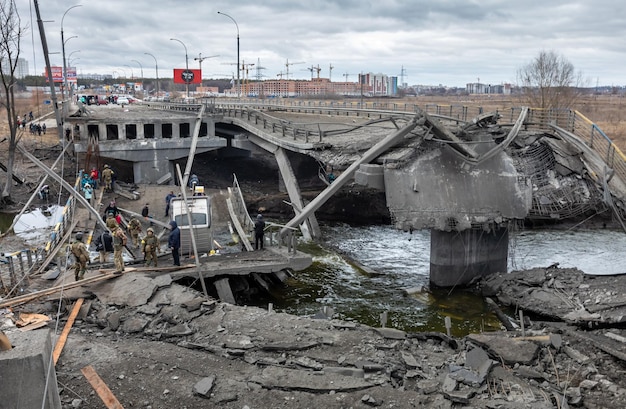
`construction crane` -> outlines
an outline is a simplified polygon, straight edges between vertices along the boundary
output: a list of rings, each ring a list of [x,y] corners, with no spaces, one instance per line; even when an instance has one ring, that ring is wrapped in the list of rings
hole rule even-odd
[[[249,68],[255,66],[255,64],[253,63],[246,63],[242,59],[241,68],[243,75],[242,75],[244,79],[243,94],[245,96],[247,96],[248,92],[247,91],[249,80]]]
[[[199,66],[200,72],[201,80],[202,82],[202,63],[205,59],[219,57],[219,55],[208,56],[202,57],[202,55],[203,54],[199,53],[199,57],[194,58],[194,60],[199,62]]]
[[[312,65],[312,66],[307,68],[311,73],[311,79],[313,79],[313,72],[316,71],[317,73],[317,79],[321,78],[320,77],[320,73],[321,69],[318,63],[318,66],[317,67]]]
[[[345,82],[348,82],[348,77],[351,75],[360,75],[358,74],[354,74],[344,73],[343,75],[345,79]]]
[[[286,65],[286,78],[288,81],[289,77],[289,67],[292,65],[300,64],[304,64],[306,62],[292,62],[291,64],[287,58],[286,62],[285,67]]]
[[[202,57],[202,55],[203,54],[199,53],[199,57],[194,58],[194,60],[199,62],[199,68],[201,71],[202,67],[202,62],[206,59],[218,57],[221,55],[215,55]]]
[[[332,72],[333,68],[336,68],[331,64],[333,63],[329,64],[329,82],[332,82]]]
[[[276,76],[280,78],[281,79],[283,79],[283,76],[286,74],[282,72],[279,72]]]

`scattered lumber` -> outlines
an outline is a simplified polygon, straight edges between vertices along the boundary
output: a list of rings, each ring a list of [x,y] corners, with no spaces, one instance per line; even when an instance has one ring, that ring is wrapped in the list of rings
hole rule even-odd
[[[102,401],[108,409],[123,409],[123,407],[117,399],[110,389],[106,384],[99,376],[91,365],[89,365],[81,369],[81,371],[98,395]]]
[[[53,358],[55,366],[56,365],[65,344],[70,331],[83,303],[84,299],[83,298],[79,298],[74,305],[73,309],[59,338],[56,343],[53,353]]]

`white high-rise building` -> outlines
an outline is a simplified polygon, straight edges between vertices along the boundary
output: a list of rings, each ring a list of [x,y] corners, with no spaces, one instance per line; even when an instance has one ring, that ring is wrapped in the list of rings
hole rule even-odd
[[[28,61],[22,58],[18,58],[15,73],[15,77],[19,79],[23,79],[25,76],[29,75],[28,62]],[[4,74],[9,74],[9,69],[8,65],[4,63],[4,60],[2,65],[3,71]]]

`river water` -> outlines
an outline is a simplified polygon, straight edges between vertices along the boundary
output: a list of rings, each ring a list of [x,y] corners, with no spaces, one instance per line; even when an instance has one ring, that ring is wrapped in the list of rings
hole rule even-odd
[[[381,313],[387,312],[388,326],[409,331],[445,331],[444,317],[450,317],[452,324],[452,334],[459,336],[476,331],[498,329],[500,324],[481,298],[462,290],[425,290],[406,297],[404,289],[428,287],[430,236],[429,231],[403,232],[388,226],[353,227],[345,225],[323,226],[324,239],[330,249],[335,248],[340,252],[331,251],[317,246],[307,246],[302,249],[314,255],[314,264],[308,269],[297,274],[275,297],[273,308],[300,315],[316,314],[323,306],[333,307],[335,317],[379,326]],[[569,231],[525,230],[510,233],[509,271],[548,266],[556,262],[561,267],[576,267],[589,274],[626,274],[626,267],[621,258],[626,245],[626,235],[623,231],[600,230],[577,230]],[[361,270],[357,264],[369,267],[368,271]],[[349,258],[343,258],[337,253],[345,253]],[[358,261],[356,265],[349,262],[350,258]]]
[[[275,289],[271,298],[257,299],[257,305],[265,306],[271,302],[275,310],[301,315],[314,315],[325,307],[334,309],[334,317],[375,326],[381,325],[381,314],[387,313],[387,326],[410,331],[436,331],[445,332],[444,319],[450,317],[453,335],[460,336],[473,332],[498,329],[501,323],[490,313],[482,298],[464,290],[428,290],[430,240],[429,231],[402,232],[390,226],[368,226],[356,227],[343,224],[321,226],[325,245],[302,244],[299,249],[313,255],[313,265],[289,280],[287,286]],[[626,243],[626,235],[623,231],[605,230],[523,230],[510,232],[509,271],[548,266],[556,262],[561,267],[576,267],[588,274],[626,274],[626,264],[622,261]],[[23,237],[28,237],[34,243],[38,238],[27,236],[43,229],[51,229],[58,220],[60,209],[52,207],[43,216],[37,211],[25,215],[15,229]],[[0,223],[5,229],[13,218],[0,214]],[[405,289],[413,289],[408,296]],[[42,237],[49,237],[49,232]]]

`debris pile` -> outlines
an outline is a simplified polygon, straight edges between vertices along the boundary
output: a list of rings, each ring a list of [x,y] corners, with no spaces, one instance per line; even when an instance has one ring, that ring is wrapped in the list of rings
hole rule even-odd
[[[62,400],[68,407],[82,400],[85,408],[100,405],[80,371],[90,364],[125,407],[204,407],[208,404],[227,408],[288,406],[293,408],[324,407],[427,407],[451,408],[459,405],[494,408],[527,407],[546,408],[584,405],[588,407],[625,407],[626,395],[619,372],[602,372],[603,360],[587,350],[568,331],[536,326],[526,329],[523,336],[519,331],[473,334],[459,340],[440,333],[407,333],[391,328],[374,328],[346,321],[300,317],[253,307],[242,307],[208,300],[200,293],[172,282],[166,274],[155,279],[135,272],[107,282],[70,290],[66,296],[69,300],[88,295],[94,297],[84,302],[56,368]],[[54,301],[20,307],[41,310],[56,311]]]

